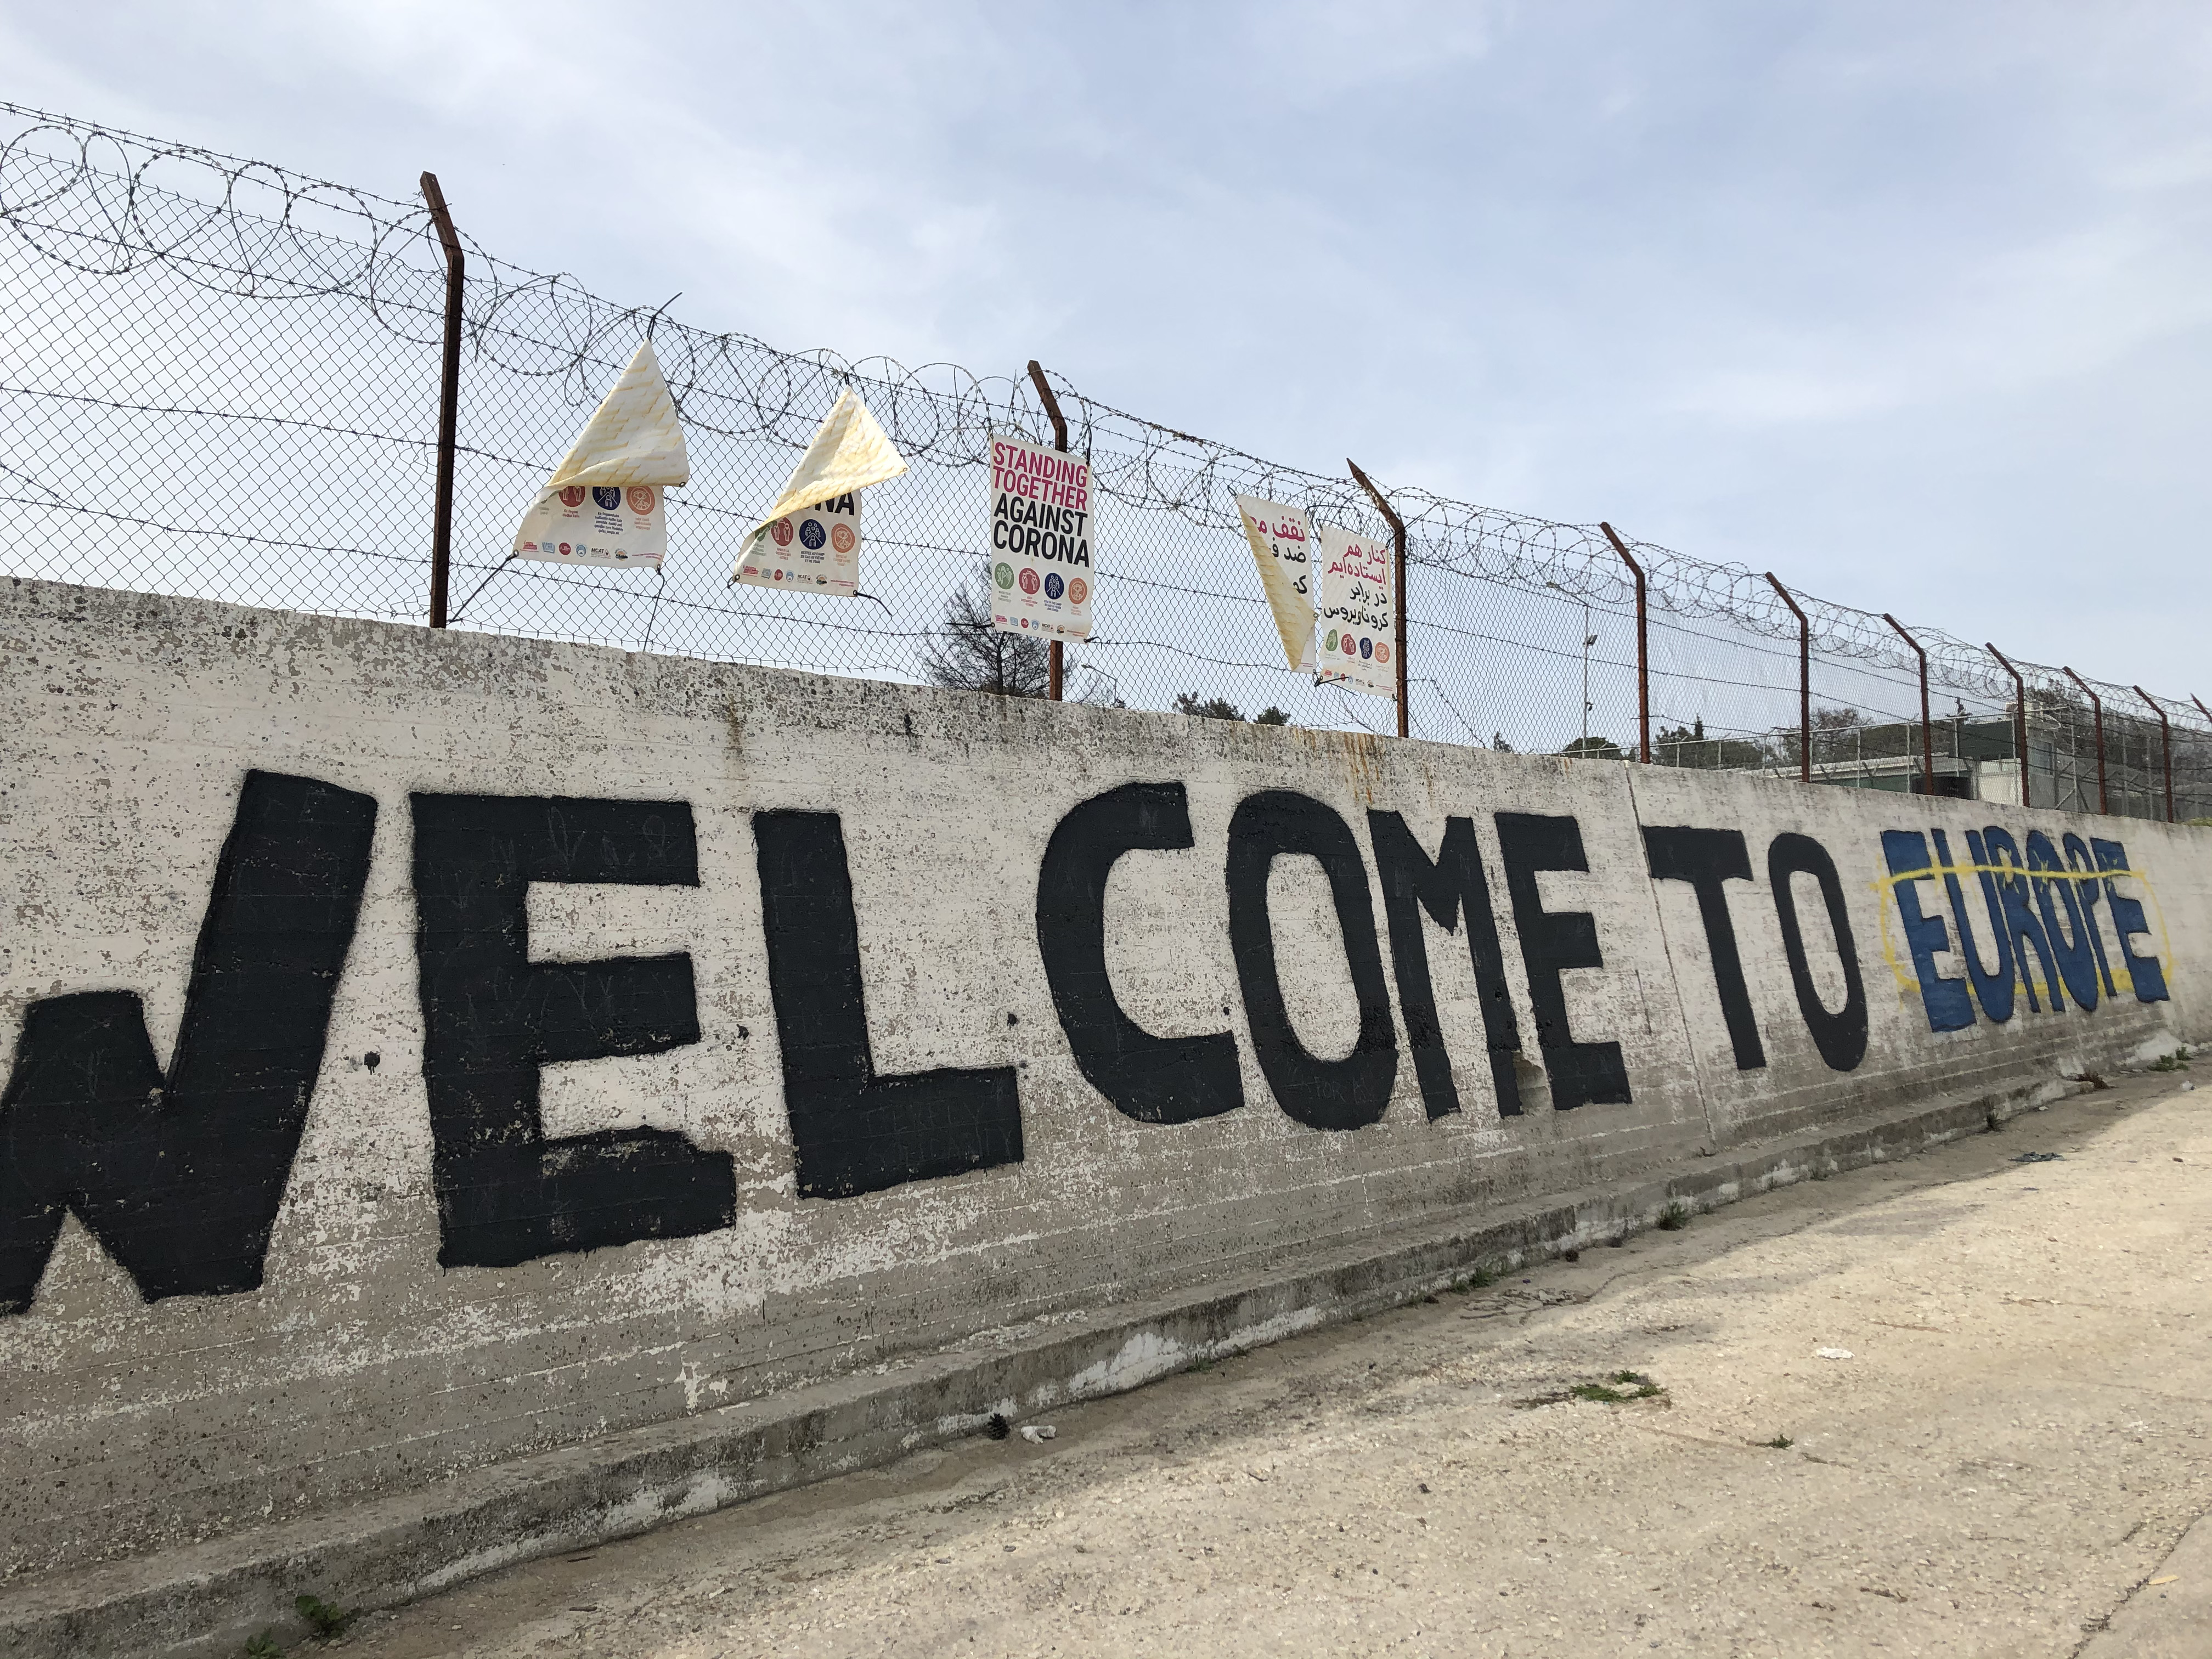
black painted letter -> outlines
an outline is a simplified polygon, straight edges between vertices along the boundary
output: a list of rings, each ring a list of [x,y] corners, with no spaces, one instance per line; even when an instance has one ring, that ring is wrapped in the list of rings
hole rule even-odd
[[[769,973],[801,1197],[841,1198],[1023,1160],[1023,1137],[1014,1068],[939,1069],[891,1078],[876,1074],[868,1035],[853,893],[840,819],[832,812],[764,810],[753,817]]]
[[[1079,1069],[1121,1112],[1141,1122],[1182,1123],[1223,1114],[1245,1104],[1234,1037],[1227,1032],[1166,1039],[1146,1031],[1128,1018],[1115,1000],[1106,969],[1103,908],[1108,879],[1115,860],[1130,850],[1185,850],[1194,846],[1184,785],[1130,783],[1078,805],[1055,827],[1042,865],[1036,908],[1039,948],[1054,1006]]]
[[[1681,827],[1645,827],[1643,831],[1651,878],[1690,882],[1697,897],[1722,1011],[1738,1070],[1759,1069],[1766,1063],[1747,990],[1723,884],[1729,878],[1751,880],[1753,873],[1744,835],[1737,830]]]
[[[1462,914],[1484,1024],[1491,1073],[1500,1115],[1520,1115],[1522,1110],[1514,1066],[1521,1041],[1507,987],[1493,908],[1471,820],[1449,817],[1437,859],[1432,865],[1399,813],[1370,810],[1368,818],[1391,942],[1393,965],[1416,1072],[1431,1121],[1462,1109],[1437,1018],[1420,912],[1424,909],[1443,931],[1455,932]]]
[[[530,960],[526,897],[532,882],[697,885],[692,812],[686,802],[416,794],[412,798],[419,988],[424,1025],[424,1062],[441,1228],[441,1266],[508,1267],[546,1255],[704,1233],[733,1223],[736,1196],[732,1156],[696,1147],[682,1133],[642,1127],[547,1139],[539,1114],[540,1067],[550,1063],[659,1052],[699,1041],[691,960],[685,953],[579,963]]]
[[[368,869],[377,803],[372,798],[307,778],[252,772],[246,778],[198,936],[180,1030],[166,1078],[156,1063],[137,993],[106,990],[40,1000],[27,1008],[11,1075],[0,1101],[0,1313],[29,1308],[66,1211],[73,1211],[151,1302],[168,1296],[229,1294],[259,1288],[270,1237],[320,1067],[334,991],[352,939]]]
[[[1546,870],[1585,871],[1589,867],[1577,822],[1573,817],[1499,812],[1497,820],[1510,896],[1528,980],[1540,1046],[1550,1073],[1554,1109],[1565,1111],[1586,1103],[1630,1103],[1632,1096],[1621,1049],[1617,1042],[1580,1043],[1571,1036],[1561,975],[1565,969],[1603,966],[1593,916],[1588,912],[1550,913],[1542,908],[1537,875]]]
[[[1869,1036],[1868,1007],[1841,881],[1832,859],[1820,842],[1802,834],[1785,833],[1776,837],[1770,848],[1769,878],[1788,963],[1802,1015],[1823,1060],[1831,1068],[1846,1072],[1855,1069],[1863,1058]],[[1790,878],[1796,873],[1811,874],[1819,884],[1832,927],[1847,990],[1844,1008],[1832,1013],[1822,1004],[1811,975]]]
[[[1292,792],[1267,791],[1245,798],[1231,817],[1226,866],[1230,937],[1258,1063],[1282,1109],[1294,1120],[1320,1130],[1352,1130],[1379,1121],[1386,1109],[1397,1070],[1397,1054],[1364,862],[1352,831],[1339,815],[1322,802]],[[1341,1060],[1322,1060],[1305,1049],[1293,1027],[1284,1000],[1268,908],[1268,877],[1275,858],[1296,854],[1315,857],[1327,877],[1343,939],[1360,1020],[1352,1052]]]

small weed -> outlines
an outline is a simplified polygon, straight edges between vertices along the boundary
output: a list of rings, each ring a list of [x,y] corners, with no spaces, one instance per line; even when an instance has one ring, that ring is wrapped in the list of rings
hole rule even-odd
[[[1771,1439],[1756,1443],[1764,1447],[1778,1449],[1788,1449],[1796,1443],[1792,1438],[1785,1435],[1778,1435]]]
[[[357,1616],[357,1610],[345,1610],[311,1595],[303,1595],[295,1598],[295,1609],[319,1640],[329,1641],[341,1637]]]
[[[1646,1375],[1626,1370],[1614,1372],[1604,1382],[1576,1385],[1568,1391],[1573,1398],[1598,1403],[1613,1403],[1656,1397],[1665,1391]]]
[[[1207,1374],[1214,1370],[1217,1361],[1210,1356],[1201,1358],[1193,1363],[1188,1369],[1190,1374],[1201,1375]]]
[[[249,1638],[245,1646],[244,1652],[247,1659],[283,1659],[283,1650],[275,1642],[272,1632],[266,1631]]]
[[[1607,1379],[1578,1383],[1558,1392],[1515,1401],[1516,1407],[1524,1409],[1561,1403],[1571,1400],[1611,1404],[1664,1397],[1667,1391],[1647,1375],[1623,1370],[1611,1374]]]
[[[1690,1206],[1682,1200],[1671,1200],[1656,1223],[1661,1230],[1673,1231],[1686,1228],[1693,1212]]]
[[[2173,1073],[2189,1069],[2189,1050],[2185,1047],[2163,1056],[2148,1066],[2148,1071],[2155,1073]]]

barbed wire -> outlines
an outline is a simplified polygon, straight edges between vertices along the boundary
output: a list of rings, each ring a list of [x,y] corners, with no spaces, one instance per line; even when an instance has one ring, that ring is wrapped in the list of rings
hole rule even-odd
[[[98,281],[159,271],[200,292],[283,307],[329,300],[354,305],[375,329],[407,347],[433,347],[442,336],[446,270],[427,207],[269,164],[3,101],[17,130],[0,147],[0,226],[45,262]],[[570,275],[536,272],[503,259],[462,230],[469,265],[463,336],[468,362],[583,406],[596,402],[641,337],[652,338],[686,428],[696,435],[794,452],[805,445],[836,389],[855,387],[910,463],[955,474],[979,471],[994,430],[1044,440],[1050,425],[1027,378],[976,374],[948,362],[909,368],[887,357],[780,350],[748,334],[697,328],[655,307],[625,306],[596,295]],[[1215,536],[1238,532],[1237,494],[1264,496],[1370,533],[1380,528],[1372,504],[1352,480],[1291,466],[1127,412],[1052,374],[1055,394],[1104,501]],[[1390,489],[1416,572],[1582,604],[1618,617],[1633,605],[1632,580],[1598,527],[1478,506],[1401,483]],[[1781,662],[1794,657],[1800,625],[1760,572],[1632,538],[1655,619],[1671,619],[1688,649],[1756,648]],[[24,363],[0,393],[138,416],[299,430],[420,455],[428,436],[204,399],[164,402],[38,381]],[[1821,659],[1885,676],[1917,677],[1919,660],[1881,616],[1793,589]],[[175,534],[404,562],[404,557],[338,538],[268,537],[100,505],[11,465],[36,495],[8,500]],[[2011,677],[1979,646],[1930,626],[1910,627],[1944,696],[2002,708],[2014,696]],[[2169,720],[2196,733],[2211,726],[2195,702],[2089,679],[2115,722]],[[542,477],[556,455],[468,435],[463,453],[487,466]],[[2020,662],[2039,708],[2070,708],[2084,700],[2063,671]],[[1437,631],[1562,658],[1573,653],[1435,617],[1423,619]],[[784,614],[778,623],[912,641],[921,628],[847,625],[821,616]],[[671,501],[708,519],[744,520],[744,505],[696,489]],[[1138,629],[1094,646],[1194,655],[1194,646]],[[1189,599],[1254,607],[1257,597],[1169,579],[1151,585]],[[876,541],[927,556],[966,553],[951,537],[918,534]],[[1477,742],[1478,728],[1437,679],[1417,676]],[[669,602],[738,618],[758,614],[702,595]],[[1685,685],[1735,683],[1687,662],[1668,672]],[[1224,650],[1213,658],[1240,671],[1280,672],[1270,664]],[[460,563],[497,578],[507,567],[481,558]],[[1619,667],[1582,647],[1585,670]],[[1746,640],[1699,631],[1692,623],[1718,624]]]

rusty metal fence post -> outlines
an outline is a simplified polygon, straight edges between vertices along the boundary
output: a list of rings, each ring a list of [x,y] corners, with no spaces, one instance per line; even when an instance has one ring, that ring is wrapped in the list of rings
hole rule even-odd
[[[419,183],[439,236],[447,268],[429,605],[429,627],[443,629],[447,624],[459,368],[465,294],[465,263],[462,247],[435,175],[425,170]]]
[[[1645,571],[1630,552],[1628,547],[1609,523],[1601,522],[1600,527],[1635,579],[1639,724],[1639,760],[1647,764],[1651,762],[1647,593]]]
[[[2104,732],[2100,697],[2070,666],[2062,666],[2062,671],[2088,696],[2093,710],[2094,733],[2097,753],[2097,771],[2099,788],[2099,814],[2109,815]]]
[[[1054,428],[1055,449],[1063,454],[1068,451],[1067,425],[1039,361],[1030,360],[1027,370],[1040,396],[1042,406]],[[1049,643],[1048,698],[1055,702],[1063,700],[1064,667],[1063,641],[1055,636]]]
[[[2201,699],[2191,694],[2190,700],[2209,723],[2212,723],[2212,710],[2208,710]],[[2196,763],[2199,777],[2203,776],[2203,752],[2200,748],[2197,752]]]
[[[2191,701],[2209,723],[2212,723],[2212,710],[2208,710],[2202,700],[2191,694]],[[2201,749],[2196,751],[2196,763],[2198,776],[2202,778],[2203,767],[2203,752]]]
[[[1923,760],[1923,787],[1917,793],[1933,796],[1936,791],[1927,654],[1911,634],[1888,613],[1883,613],[1883,619],[1914,652],[1918,660],[1918,669]]]
[[[1812,730],[1810,673],[1810,634],[1808,619],[1787,589],[1771,571],[1765,577],[1798,622],[1800,636],[1801,782],[1812,781]]]
[[[2027,710],[2024,680],[2018,670],[1994,645],[1985,642],[1984,649],[2009,673],[2015,687],[2014,712],[2014,736],[2016,756],[2021,775],[2021,804],[2025,808],[2032,805],[2029,775]]]
[[[2131,687],[2152,708],[2158,719],[2161,730],[2166,822],[2175,822],[2172,787],[2172,747],[2170,721],[2161,705],[2138,685]]]
[[[1402,739],[1409,737],[1407,593],[1406,590],[1407,538],[1404,523],[1366,473],[1347,457],[1346,465],[1356,481],[1363,487],[1392,529],[1395,545],[1395,590],[1394,647],[1396,655],[1397,735]]]

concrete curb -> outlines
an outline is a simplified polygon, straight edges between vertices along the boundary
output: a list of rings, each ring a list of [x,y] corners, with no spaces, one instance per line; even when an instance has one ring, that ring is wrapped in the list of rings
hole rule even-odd
[[[1668,1178],[1624,1182],[1537,1200],[1476,1225],[1435,1229],[1303,1262],[1279,1274],[1060,1321],[1041,1320],[897,1365],[468,1472],[431,1489],[12,1588],[0,1607],[0,1654],[32,1658],[235,1653],[252,1633],[269,1629],[287,1643],[307,1633],[292,1605],[303,1591],[361,1609],[394,1606],[502,1565],[641,1533],[661,1523],[846,1472],[882,1465],[909,1451],[979,1432],[994,1412],[1014,1420],[1073,1401],[1121,1392],[1193,1364],[1401,1304],[1449,1285],[1478,1266],[1511,1267],[1649,1228],[1677,1202],[1702,1211],[1797,1181],[1905,1156],[1990,1127],[2028,1106],[2076,1091],[2063,1083],[2025,1084],[1711,1158]]]

